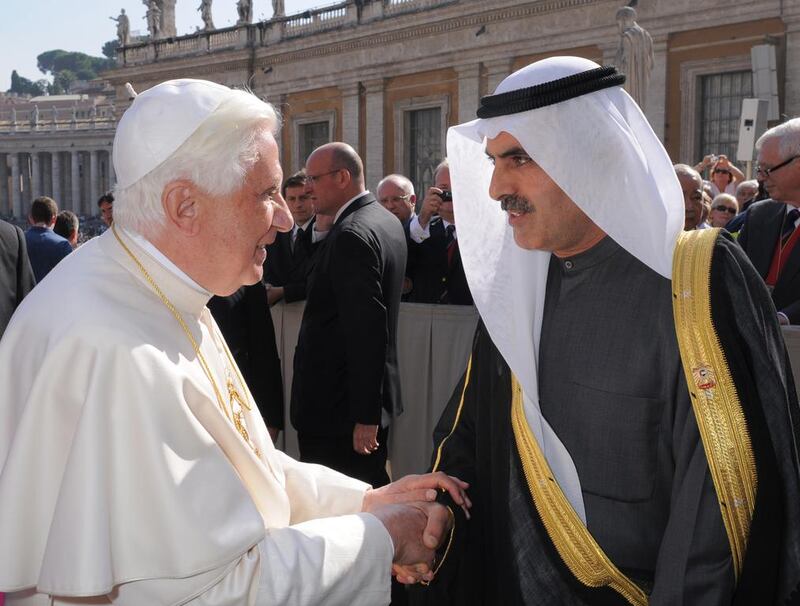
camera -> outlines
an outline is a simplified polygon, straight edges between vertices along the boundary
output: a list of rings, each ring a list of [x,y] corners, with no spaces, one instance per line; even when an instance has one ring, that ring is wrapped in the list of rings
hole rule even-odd
[[[452,192],[450,191],[445,190],[440,194],[438,194],[442,201],[443,202],[452,202]]]

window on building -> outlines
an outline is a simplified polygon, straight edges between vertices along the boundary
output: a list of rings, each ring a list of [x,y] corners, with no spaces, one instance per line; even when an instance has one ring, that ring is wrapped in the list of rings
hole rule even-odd
[[[738,139],[742,100],[753,96],[752,72],[748,70],[707,75],[700,77],[700,105],[698,117],[699,147],[700,152],[698,159],[704,157],[708,154],[726,155],[731,161],[735,161]]]
[[[419,200],[422,200],[428,187],[434,184],[434,170],[445,155],[442,137],[442,109],[437,107],[423,109],[404,111],[404,163],[407,175],[414,185]]]
[[[326,143],[330,142],[330,126],[328,121],[321,121],[317,122],[311,122],[299,125],[299,161],[301,166],[304,166],[309,155],[318,147]]]

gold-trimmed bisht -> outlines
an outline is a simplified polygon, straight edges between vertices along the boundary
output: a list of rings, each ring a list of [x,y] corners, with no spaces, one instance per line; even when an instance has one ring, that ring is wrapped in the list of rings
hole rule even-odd
[[[726,357],[712,321],[710,295],[710,280],[712,256],[719,229],[707,229],[681,232],[673,259],[673,310],[679,348],[692,404],[720,507],[722,517],[730,545],[735,575],[737,580],[742,570],[754,510],[757,487],[757,477],[755,461],[745,417]]]

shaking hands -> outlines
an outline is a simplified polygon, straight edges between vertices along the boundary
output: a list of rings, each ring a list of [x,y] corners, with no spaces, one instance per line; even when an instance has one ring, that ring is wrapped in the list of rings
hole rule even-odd
[[[433,580],[433,563],[436,550],[441,546],[453,525],[453,514],[447,507],[435,502],[439,490],[447,491],[455,504],[461,507],[469,519],[469,509],[472,505],[466,493],[467,483],[439,471],[430,474],[406,476],[384,487],[367,491],[364,498],[362,509],[376,516],[384,524],[392,539],[395,549],[393,573],[400,582],[408,584]]]

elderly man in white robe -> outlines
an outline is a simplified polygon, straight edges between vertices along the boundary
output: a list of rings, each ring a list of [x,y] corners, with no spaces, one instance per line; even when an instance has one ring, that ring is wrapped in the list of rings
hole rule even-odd
[[[463,483],[442,474],[405,478],[379,490],[323,467],[298,463],[274,448],[251,396],[205,303],[214,295],[226,295],[261,278],[266,245],[293,224],[280,192],[282,176],[275,137],[279,121],[272,107],[248,93],[195,79],[162,83],[136,97],[118,125],[112,154],[118,180],[114,227],[70,256],[19,308],[0,343],[0,589],[8,593],[8,604],[190,604],[194,605],[333,604],[387,604],[392,564],[416,563],[407,574],[423,578],[453,514],[432,501],[441,488],[467,507]]]

